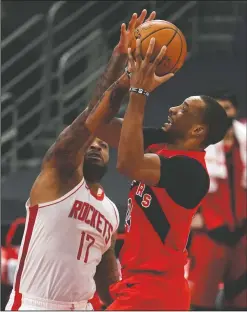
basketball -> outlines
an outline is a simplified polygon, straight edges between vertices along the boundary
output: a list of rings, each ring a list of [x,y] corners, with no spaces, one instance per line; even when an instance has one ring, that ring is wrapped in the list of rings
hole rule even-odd
[[[178,71],[183,65],[186,57],[187,51],[187,46],[185,38],[182,32],[173,24],[167,21],[161,20],[152,20],[144,23],[137,28],[134,33],[134,37],[141,40],[141,53],[143,58],[144,58],[150,42],[151,38],[154,37],[155,39],[155,45],[153,55],[154,59],[157,56],[163,46],[166,45],[167,46],[167,50],[163,59],[157,68],[156,73],[159,77],[160,76],[170,73],[174,73]],[[131,45],[132,52],[134,51],[136,46],[136,40],[132,40]]]

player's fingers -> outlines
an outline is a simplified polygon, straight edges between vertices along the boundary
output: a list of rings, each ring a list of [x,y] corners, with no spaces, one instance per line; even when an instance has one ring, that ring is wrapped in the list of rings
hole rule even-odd
[[[121,25],[121,38],[123,38],[125,36],[126,32],[126,24],[124,23],[122,24]]]
[[[157,80],[159,84],[161,84],[167,81],[173,77],[174,77],[174,74],[172,73],[168,73],[170,74],[167,74],[163,76],[160,77],[156,75],[155,76],[156,82]]]
[[[147,10],[146,9],[142,10],[142,11],[140,15],[137,20],[136,27],[137,27],[143,23],[145,19],[147,14]]]
[[[162,59],[164,56],[166,52],[167,48],[166,46],[163,46],[160,51],[156,58],[155,59],[153,64],[155,68],[162,60]]]
[[[147,19],[146,21],[150,21],[155,19],[156,15],[156,11],[153,11]]]
[[[141,50],[141,41],[142,40],[138,39],[136,41],[136,50],[135,54],[136,64],[139,69],[140,66],[142,61]]]
[[[132,17],[128,25],[128,29],[129,31],[133,31],[135,29],[137,20],[137,13],[134,13],[132,16]]]
[[[150,62],[151,56],[152,56],[155,44],[155,38],[151,38],[147,51],[145,56],[144,61],[145,64],[149,64]]]
[[[128,70],[131,71],[135,68],[135,63],[132,53],[131,48],[128,48]]]

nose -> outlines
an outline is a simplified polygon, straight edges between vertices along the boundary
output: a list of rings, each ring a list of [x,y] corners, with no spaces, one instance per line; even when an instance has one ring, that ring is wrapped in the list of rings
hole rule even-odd
[[[176,108],[175,107],[171,107],[169,110],[169,115],[171,115],[171,116],[176,114]]]
[[[90,147],[91,150],[100,151],[101,151],[101,147],[97,142],[93,142]]]

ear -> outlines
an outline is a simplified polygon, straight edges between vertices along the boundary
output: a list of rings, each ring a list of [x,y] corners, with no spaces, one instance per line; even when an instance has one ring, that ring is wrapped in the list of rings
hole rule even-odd
[[[204,135],[206,131],[206,126],[202,125],[195,125],[192,131],[192,135],[198,137]]]

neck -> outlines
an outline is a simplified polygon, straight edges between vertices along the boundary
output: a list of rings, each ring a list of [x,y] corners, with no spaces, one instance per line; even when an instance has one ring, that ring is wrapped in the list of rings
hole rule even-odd
[[[87,182],[87,184],[91,191],[95,194],[97,194],[99,189],[101,188],[101,187],[100,183],[96,182],[95,183],[91,182]]]
[[[198,145],[198,142],[194,142],[186,141],[187,142],[181,141],[177,141],[177,142],[169,144],[167,144],[167,149],[172,150],[179,150],[196,151],[202,151],[205,149]]]

